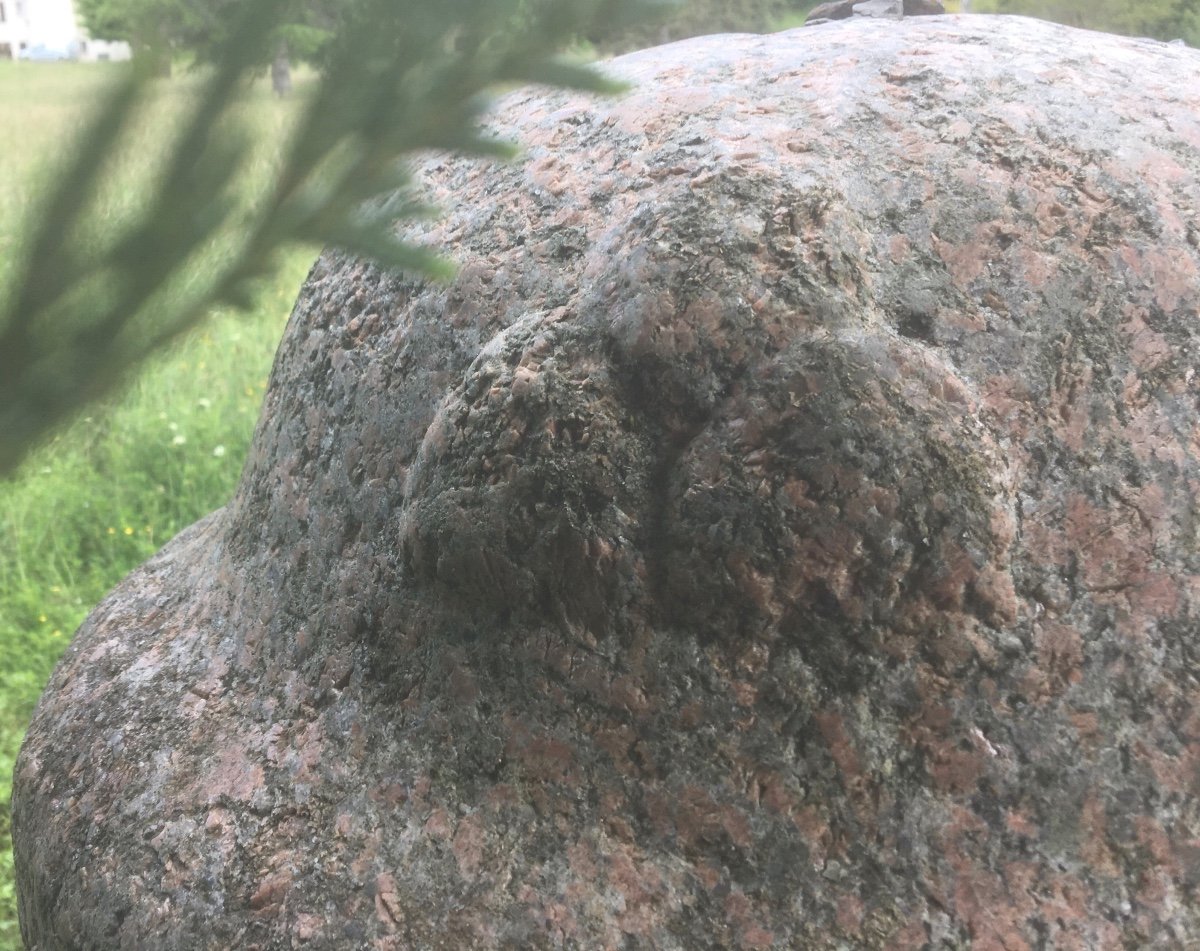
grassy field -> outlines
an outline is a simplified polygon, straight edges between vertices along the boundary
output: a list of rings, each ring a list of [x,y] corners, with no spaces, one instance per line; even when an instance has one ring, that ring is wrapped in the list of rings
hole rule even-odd
[[[296,292],[314,256],[311,250],[287,254],[275,278],[263,284],[247,314],[216,313],[202,327],[139,374],[119,397],[95,407],[35,453],[12,481],[0,482],[0,951],[20,948],[12,875],[9,824],[10,777],[20,741],[44,683],[75,628],[107,591],[182,528],[226,501],[235,486],[255,422],[272,356]],[[0,288],[36,190],[30,183],[52,178],[54,161],[115,67],[105,65],[0,63],[0,123],[7,141],[0,153]],[[249,91],[245,108],[262,145],[262,167],[269,167],[273,146],[284,135],[292,107],[274,102],[265,83]],[[156,121],[168,121],[182,102],[188,78],[165,82]],[[147,125],[137,161],[154,162],[155,127]]]

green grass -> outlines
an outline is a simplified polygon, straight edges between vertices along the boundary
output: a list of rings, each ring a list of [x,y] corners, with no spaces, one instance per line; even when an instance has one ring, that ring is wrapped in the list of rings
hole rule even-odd
[[[314,255],[310,250],[286,254],[275,277],[264,284],[247,314],[214,314],[207,323],[140,373],[119,397],[96,407],[35,452],[11,481],[0,481],[0,951],[20,948],[9,833],[10,781],[14,759],[40,691],[75,628],[104,594],[181,529],[228,500],[237,481],[254,426],[273,353],[295,296]],[[0,158],[0,280],[20,242],[21,224],[31,206],[29,182],[48,179],[71,129],[78,125],[114,67],[101,65],[0,63],[0,125],[8,134]],[[247,92],[246,112],[262,144],[262,171],[269,169],[274,144],[283,136],[292,110],[273,101],[264,85]],[[168,121],[182,105],[188,78],[165,83],[156,121]],[[154,125],[150,124],[127,172],[133,179],[156,158]],[[122,201],[137,201],[118,187],[108,197],[118,215]]]

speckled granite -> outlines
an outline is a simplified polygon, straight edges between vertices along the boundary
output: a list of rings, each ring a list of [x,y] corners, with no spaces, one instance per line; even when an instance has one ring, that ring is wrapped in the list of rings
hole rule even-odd
[[[505,100],[496,125],[527,144],[526,160],[506,168],[434,158],[422,173],[447,214],[422,233],[463,265],[450,287],[393,278],[331,253],[312,270],[279,353],[245,478],[230,505],[182,534],[120,586],[81,628],[43,697],[16,771],[14,818],[23,933],[34,949],[893,949],[1180,948],[1200,946],[1200,518],[1200,378],[1200,52],[1011,18],[916,17],[898,22],[857,18],[777,35],[706,38],[629,56],[611,67],[641,84],[618,102],[522,91]]]

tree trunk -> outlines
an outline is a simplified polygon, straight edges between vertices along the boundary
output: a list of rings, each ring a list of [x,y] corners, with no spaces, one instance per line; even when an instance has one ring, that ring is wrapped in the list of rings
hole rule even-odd
[[[286,44],[282,44],[279,49],[271,65],[270,71],[273,91],[280,98],[284,98],[290,95],[292,88],[291,71],[288,50]]]

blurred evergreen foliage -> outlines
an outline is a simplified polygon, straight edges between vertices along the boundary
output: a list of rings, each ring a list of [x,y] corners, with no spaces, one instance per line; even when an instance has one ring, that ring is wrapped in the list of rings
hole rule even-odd
[[[0,290],[0,476],[10,474],[31,448],[85,404],[111,391],[145,358],[193,326],[216,305],[241,305],[287,243],[332,244],[390,266],[446,277],[451,267],[433,251],[401,243],[392,234],[395,220],[434,213],[404,198],[410,180],[403,158],[426,149],[509,158],[515,146],[482,135],[477,123],[496,84],[540,83],[604,93],[618,88],[597,70],[558,56],[558,49],[602,24],[613,30],[646,14],[650,0],[352,0],[326,46],[319,85],[306,101],[269,185],[250,190],[252,144],[236,108],[246,83],[262,66],[279,30],[294,15],[297,0],[245,0],[229,4],[228,26],[212,47],[213,66],[196,85],[185,120],[162,130],[166,156],[152,177],[134,184],[142,200],[118,221],[110,221],[103,200],[131,130],[152,109],[157,73],[154,56],[138,58],[69,148],[55,180],[27,220],[8,281]],[[191,0],[168,0],[173,7],[186,7]],[[161,0],[120,0],[147,5]],[[148,48],[164,40],[149,35]]]

